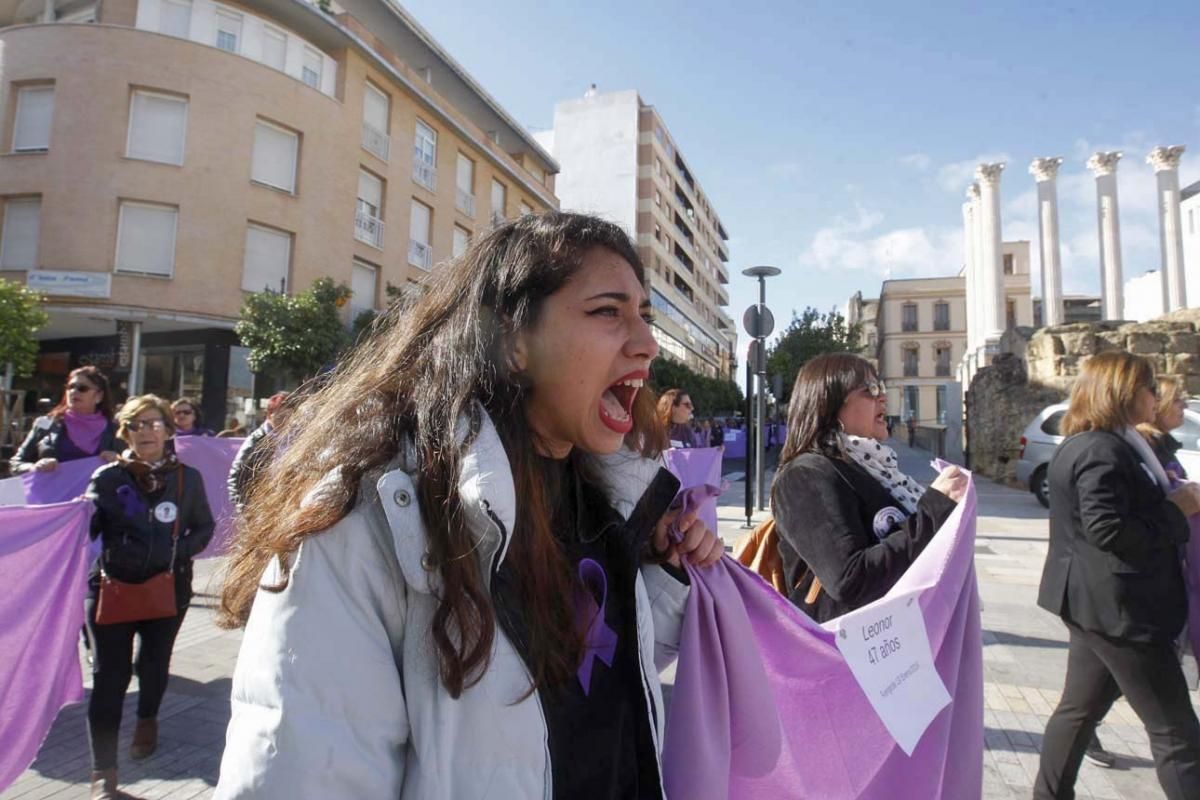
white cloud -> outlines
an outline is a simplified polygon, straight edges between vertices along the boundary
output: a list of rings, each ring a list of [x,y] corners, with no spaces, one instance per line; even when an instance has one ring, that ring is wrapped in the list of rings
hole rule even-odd
[[[971,159],[946,164],[938,168],[937,173],[938,184],[947,191],[961,193],[975,180],[975,169],[981,163],[1007,162],[1011,161],[1011,157],[1006,153],[1000,152],[982,153]]]
[[[830,272],[860,272],[876,278],[901,277],[915,277],[956,274],[962,263],[962,233],[958,228],[910,227],[879,232],[884,217],[880,212],[867,210],[859,206],[856,218],[837,218],[832,225],[817,230],[809,246],[799,256],[800,266]]]
[[[931,165],[931,160],[930,156],[924,153],[914,153],[900,157],[899,162],[904,165],[911,167],[919,171],[926,171]]]

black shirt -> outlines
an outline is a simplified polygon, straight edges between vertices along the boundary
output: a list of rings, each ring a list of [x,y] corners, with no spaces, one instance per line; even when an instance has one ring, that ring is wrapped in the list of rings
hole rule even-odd
[[[606,798],[662,798],[655,748],[646,703],[646,688],[639,661],[635,588],[644,534],[626,524],[608,502],[602,491],[580,479],[570,461],[543,460],[550,496],[558,501],[553,513],[553,530],[564,551],[578,593],[589,592],[597,605],[603,602],[604,622],[617,636],[610,665],[585,649],[584,659],[592,661],[586,692],[581,673],[573,673],[565,684],[538,687],[538,693],[547,724],[554,797],[575,799]],[[499,623],[532,671],[525,618],[513,568],[505,561],[492,581]],[[580,577],[579,564],[588,558],[603,570],[607,591],[596,582],[588,589]],[[583,598],[563,598],[577,608]]]

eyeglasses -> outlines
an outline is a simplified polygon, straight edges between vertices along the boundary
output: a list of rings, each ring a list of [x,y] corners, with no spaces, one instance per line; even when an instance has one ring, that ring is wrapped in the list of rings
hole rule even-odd
[[[694,408],[693,404],[689,401],[685,401],[678,404],[683,407],[690,408],[688,409]]]
[[[68,390],[83,394],[93,391],[96,388],[89,385],[80,383],[73,383],[68,385]]]
[[[166,429],[166,423],[160,419],[154,420],[135,420],[127,423],[126,427],[132,432],[137,433],[147,428],[156,432]]]
[[[875,380],[869,380],[864,383],[862,387],[872,399],[877,399],[881,396],[886,396],[887,388],[883,381]]]
[[[177,409],[173,412],[174,416],[193,416],[195,413],[195,411],[191,409],[182,409]]]

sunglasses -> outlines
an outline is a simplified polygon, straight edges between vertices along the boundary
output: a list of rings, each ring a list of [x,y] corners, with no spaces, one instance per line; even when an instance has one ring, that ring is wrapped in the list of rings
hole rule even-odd
[[[137,433],[148,428],[156,432],[166,429],[166,423],[160,419],[154,420],[137,420],[127,423],[126,427],[132,432]]]
[[[82,394],[90,392],[95,390],[95,387],[86,384],[78,383],[72,383],[67,386],[67,390]]]
[[[875,380],[869,380],[864,383],[862,387],[872,399],[877,399],[881,396],[886,396],[887,388],[883,381]]]
[[[195,411],[190,409],[177,409],[172,413],[176,416],[193,416],[195,413]]]

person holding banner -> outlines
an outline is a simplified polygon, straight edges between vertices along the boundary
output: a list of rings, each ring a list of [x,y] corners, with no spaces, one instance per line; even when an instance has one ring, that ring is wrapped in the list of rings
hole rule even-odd
[[[787,434],[770,494],[781,556],[792,602],[817,622],[825,622],[881,598],[896,583],[950,515],[966,490],[968,477],[955,466],[944,468],[928,490],[899,470],[895,452],[882,443],[886,438],[887,390],[868,360],[851,353],[824,354],[805,363],[797,377],[790,400]]]
[[[203,425],[198,405],[190,398],[184,397],[176,400],[171,404],[173,419],[175,426],[175,437],[198,436],[213,436],[215,432]]]
[[[1138,430],[1147,438],[1156,456],[1169,476],[1177,480],[1186,480],[1188,476],[1185,469],[1179,461],[1176,454],[1183,446],[1170,432],[1181,427],[1185,420],[1184,412],[1187,406],[1187,395],[1179,381],[1173,377],[1160,375],[1157,379],[1157,400],[1154,421],[1137,426]]]
[[[116,425],[113,420],[112,401],[107,377],[96,367],[84,366],[70,372],[61,402],[44,417],[40,417],[10,462],[13,475],[32,471],[47,472],[55,470],[59,463],[96,456],[106,461],[114,461],[120,448]]]
[[[87,495],[95,503],[90,535],[101,540],[101,555],[90,571],[85,613],[93,650],[93,687],[87,709],[92,762],[91,799],[98,800],[126,797],[117,790],[118,740],[124,698],[133,672],[138,676],[137,724],[129,754],[135,761],[149,757],[157,748],[157,715],[167,685],[172,648],[192,596],[192,560],[206,547],[215,527],[199,471],[181,464],[166,445],[174,430],[170,405],[154,394],[131,397],[118,413],[119,433],[130,449],[94,474]],[[146,589],[136,589],[152,581],[167,585],[167,608],[151,610],[122,599],[132,593],[141,598]],[[135,634],[141,639],[136,661],[132,658]]]
[[[1122,693],[1146,728],[1161,787],[1169,800],[1200,797],[1200,731],[1174,645],[1186,619],[1188,605],[1179,549],[1190,538],[1188,516],[1200,513],[1200,486],[1188,483],[1176,489],[1149,444],[1135,427],[1155,421],[1158,389],[1151,361],[1121,350],[1094,355],[1081,367],[1061,429],[1066,438],[1049,463],[1050,523],[1049,549],[1039,591],[1038,605],[1062,617],[1069,634],[1067,673],[1061,701],[1047,724],[1033,796],[1039,800],[1074,797],[1074,784],[1095,727]]]
[[[665,718],[658,673],[674,656],[690,586],[681,559],[708,566],[724,555],[720,539],[691,513],[669,512],[680,483],[657,460],[653,398],[642,388],[656,353],[642,263],[622,228],[590,216],[552,212],[508,221],[479,236],[429,287],[341,363],[336,373],[302,402],[277,433],[286,439],[245,506],[222,602],[225,623],[247,625],[233,681],[232,711],[216,798],[252,798],[663,797],[660,754]]]
[[[708,447],[707,437],[702,440],[693,430],[691,423],[694,407],[689,395],[682,389],[670,389],[659,396],[657,411],[660,425],[666,432],[667,446],[681,448]]]

